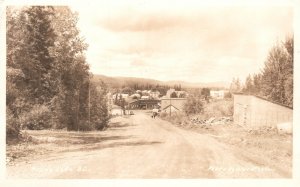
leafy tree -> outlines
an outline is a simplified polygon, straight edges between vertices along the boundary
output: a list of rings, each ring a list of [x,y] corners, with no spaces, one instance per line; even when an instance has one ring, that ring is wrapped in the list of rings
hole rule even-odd
[[[23,11],[26,16],[23,23],[25,27],[23,31],[23,41],[22,45],[20,49],[20,53],[18,56],[18,64],[21,68],[24,74],[26,87],[31,95],[31,100],[40,104],[44,102],[49,102],[51,97],[53,96],[52,93],[50,83],[51,82],[49,74],[51,70],[52,66],[54,60],[50,53],[51,48],[54,47],[55,33],[53,28],[51,22],[54,12],[53,7],[38,6],[33,6]]]
[[[108,94],[107,86],[102,81],[100,85],[95,85],[93,82],[90,86],[90,117],[89,121],[91,126],[95,129],[98,130],[102,130],[107,127],[107,126],[109,119],[109,113],[107,103],[107,92]]]
[[[261,95],[260,91],[261,91],[262,78],[261,74],[254,74],[253,77],[253,94],[256,95]]]
[[[293,37],[287,37],[284,42],[280,43],[276,43],[269,52],[262,73],[254,74],[252,80],[251,79],[250,75],[247,77],[244,92],[249,92],[255,95],[258,95],[267,99],[271,101],[283,104],[292,107],[293,105],[293,63],[294,41]],[[252,81],[252,90],[250,85],[250,83]]]
[[[87,45],[79,35],[79,31],[76,25],[78,19],[78,15],[74,13],[67,7],[55,7],[55,15],[52,24],[55,29],[57,37],[55,44],[55,48],[51,51],[55,57],[55,61],[53,71],[51,71],[51,77],[53,77],[52,85],[57,85],[55,91],[57,96],[54,110],[58,111],[55,126],[59,126],[59,124],[66,124],[68,130],[77,130],[79,126],[80,121],[86,119],[86,100],[88,95],[86,91],[86,88],[89,81],[89,72],[88,74],[89,67],[85,60],[84,53],[87,47]],[[85,111],[81,110],[85,109]]]
[[[182,84],[177,84],[179,85],[175,84],[173,88],[177,91],[181,91],[182,90],[181,85]]]
[[[230,86],[230,92],[240,92],[241,90],[241,86],[240,79],[238,78],[235,79],[234,77],[233,79]]]
[[[172,92],[170,96],[172,98],[177,98],[177,96],[176,92]]]
[[[207,101],[205,102],[209,102],[210,94],[210,89],[208,88],[203,88],[201,91],[201,96]]]
[[[284,44],[277,43],[270,51],[263,70],[262,77],[262,93],[264,97],[273,101],[292,106],[293,84],[293,60],[292,39],[287,39]]]
[[[201,96],[201,94],[193,93],[195,94],[189,94],[189,95],[183,109],[186,114],[188,115],[197,114],[203,112],[203,102]]]
[[[244,89],[243,87],[243,92],[249,94],[253,94],[254,90],[253,81],[251,75],[249,74],[246,79]]]
[[[182,93],[180,93],[178,97],[179,98],[186,98],[187,94],[184,92]]]
[[[8,119],[14,118],[14,120],[7,120],[7,129],[15,128],[15,132],[19,132],[20,126],[23,125],[20,117],[35,109],[35,105],[39,105],[45,102],[49,102],[52,96],[49,84],[50,80],[49,73],[53,59],[50,54],[49,51],[54,44],[55,35],[53,29],[50,24],[50,21],[53,14],[53,9],[50,7],[35,7],[16,9],[12,7],[7,7],[7,33],[7,64],[6,62],[7,70],[7,99],[6,103],[8,115]],[[14,133],[14,137],[18,136]],[[12,121],[15,124],[11,124]]]
[[[72,130],[83,129],[81,130],[103,129],[109,118],[106,99],[107,89],[105,84],[95,85],[92,83],[88,65],[85,58],[85,52],[87,45],[79,35],[79,31],[76,25],[78,20],[78,15],[70,10],[68,7],[34,6],[15,9],[12,7],[7,7],[7,36],[7,62],[6,66],[7,78],[7,88],[6,92],[7,98],[6,104],[7,108],[7,135],[17,137],[20,127],[33,129],[56,128],[65,128]],[[98,103],[95,105],[91,106],[90,101]]]
[[[285,78],[284,82],[285,100],[285,104],[289,106],[293,106],[293,68],[294,50],[294,38],[292,37],[287,37],[284,43],[283,44],[288,53],[288,58],[285,64],[284,74]]]
[[[121,92],[125,94],[130,94],[134,93],[134,90],[132,88],[128,87],[124,87]]]

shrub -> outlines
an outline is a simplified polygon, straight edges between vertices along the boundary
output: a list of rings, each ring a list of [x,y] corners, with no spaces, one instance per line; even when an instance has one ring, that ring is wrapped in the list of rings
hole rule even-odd
[[[27,129],[34,130],[39,130],[46,129],[51,127],[50,122],[51,116],[51,112],[47,106],[43,105],[34,105],[30,111],[22,114],[22,115],[20,118],[20,122],[22,125],[22,127]]]
[[[12,111],[11,110],[7,108],[6,111],[6,134],[7,140],[9,139],[13,139],[17,138],[20,132],[20,125],[18,119],[16,119],[13,115]]]
[[[209,103],[205,105],[203,113],[205,117],[205,118],[216,117],[232,116],[233,114],[233,100],[219,100],[221,101],[217,101]]]
[[[96,121],[94,126],[95,130],[103,130],[107,127],[109,122],[110,117],[109,115],[107,116],[102,116],[102,118],[101,118]]]
[[[164,120],[171,122],[173,124],[179,125],[185,123],[188,119],[184,113],[180,112],[172,113],[171,117],[168,113],[164,112],[162,112],[160,115],[160,117]]]
[[[201,99],[201,97],[197,96],[190,95],[187,99],[187,100],[184,106],[184,112],[188,115],[196,114],[204,112],[203,111],[203,103]]]
[[[172,98],[177,98],[178,97],[176,93],[177,92],[172,92],[170,96]]]
[[[90,124],[87,120],[80,120],[79,123],[79,127],[78,127],[80,131],[89,131],[94,130],[94,126],[91,122]]]
[[[168,113],[164,112],[161,112],[160,115],[161,118],[164,118],[168,116]]]

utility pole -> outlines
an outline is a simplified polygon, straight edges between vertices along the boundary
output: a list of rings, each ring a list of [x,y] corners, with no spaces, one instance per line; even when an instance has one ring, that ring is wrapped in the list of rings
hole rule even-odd
[[[170,102],[169,107],[170,107],[169,114],[171,117],[171,105],[172,107],[171,102],[171,94],[169,100],[170,98]]]

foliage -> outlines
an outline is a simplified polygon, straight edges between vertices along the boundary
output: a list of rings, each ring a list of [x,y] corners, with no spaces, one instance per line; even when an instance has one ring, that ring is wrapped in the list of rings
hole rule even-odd
[[[177,91],[181,91],[182,89],[181,84],[176,85],[178,84],[176,84],[172,87]]]
[[[205,104],[204,107],[203,113],[202,113],[205,119],[208,119],[212,117],[219,117],[232,116],[233,114],[233,99],[225,99],[223,100],[219,100]]]
[[[30,111],[26,113],[23,113],[22,117],[21,115],[20,117],[20,121],[21,127],[25,129],[36,130],[40,130],[50,128],[51,124],[50,120],[51,118],[51,113],[48,107],[44,105],[34,105]]]
[[[243,89],[244,93],[257,95],[265,98],[269,100],[274,102],[283,104],[292,107],[293,105],[293,45],[294,41],[293,37],[287,37],[285,41],[281,43],[276,43],[270,50],[267,58],[262,72],[258,74],[250,75],[246,78],[245,85]]]
[[[89,66],[86,62],[85,57],[85,52],[87,45],[81,37],[77,27],[78,15],[72,11],[67,7],[61,6],[57,7],[47,6],[32,6],[20,8],[7,7],[6,31],[7,43],[7,62],[6,66],[7,80],[6,100],[7,112],[7,135],[17,137],[21,124],[26,128],[35,129],[55,128],[59,129],[66,128],[69,130],[78,130],[79,128],[83,130],[104,129],[108,120],[108,114],[106,98],[107,91],[104,84],[96,85],[90,81],[92,76],[89,72]],[[96,102],[95,106],[90,103]]]
[[[232,93],[230,92],[225,92],[224,97],[226,99],[228,99],[232,98]]]
[[[204,97],[204,99],[208,102],[209,102],[210,94],[210,89],[208,88],[202,88],[201,93],[202,97]]]
[[[273,101],[292,106],[293,102],[293,38],[287,38],[285,42],[280,44],[277,44],[270,50],[269,55],[266,61],[262,76],[262,92],[263,96]]]
[[[122,87],[121,93],[127,94],[131,94],[130,95],[134,93],[135,92],[132,88],[128,87],[124,87],[123,89]]]
[[[8,108],[6,108],[6,131],[7,139],[11,138],[15,138],[18,137],[20,130],[20,125],[16,117],[13,115],[12,111]]]
[[[199,93],[190,94],[187,98],[187,100],[184,106],[184,109],[183,109],[186,114],[186,115],[190,115],[199,113],[203,112],[203,100],[200,93],[198,92]]]
[[[242,93],[249,93],[247,94],[253,93],[254,89],[253,82],[251,75],[248,75],[245,82],[245,85],[242,91],[244,92]]]
[[[106,96],[108,92],[107,84],[106,86],[103,82],[97,88],[97,86],[93,84],[91,85],[91,89],[90,96],[91,94],[91,99],[90,104],[91,102],[90,115],[90,119],[94,129],[98,130],[102,130],[106,128],[109,120],[110,119],[109,115],[107,98]]]
[[[187,96],[186,92],[182,92],[184,93],[180,93],[178,97],[179,98],[186,98]]]
[[[241,92],[242,87],[240,81],[240,79],[238,78],[233,78],[233,79],[230,86],[230,92],[232,93],[237,92],[235,93]]]
[[[172,98],[177,98],[177,96],[176,92],[172,92],[170,96]]]
[[[184,113],[180,112],[177,112],[171,115],[171,116],[167,113],[163,112],[165,113],[161,113],[164,115],[160,115],[160,118],[167,121],[171,122],[173,124],[179,125],[183,123],[185,120],[186,122],[188,118],[187,117]]]

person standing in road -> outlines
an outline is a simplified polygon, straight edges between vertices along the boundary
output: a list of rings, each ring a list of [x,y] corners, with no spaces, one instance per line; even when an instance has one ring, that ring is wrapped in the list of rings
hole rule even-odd
[[[155,120],[155,118],[158,114],[158,109],[156,108],[155,107],[152,111],[152,118],[154,118]]]

